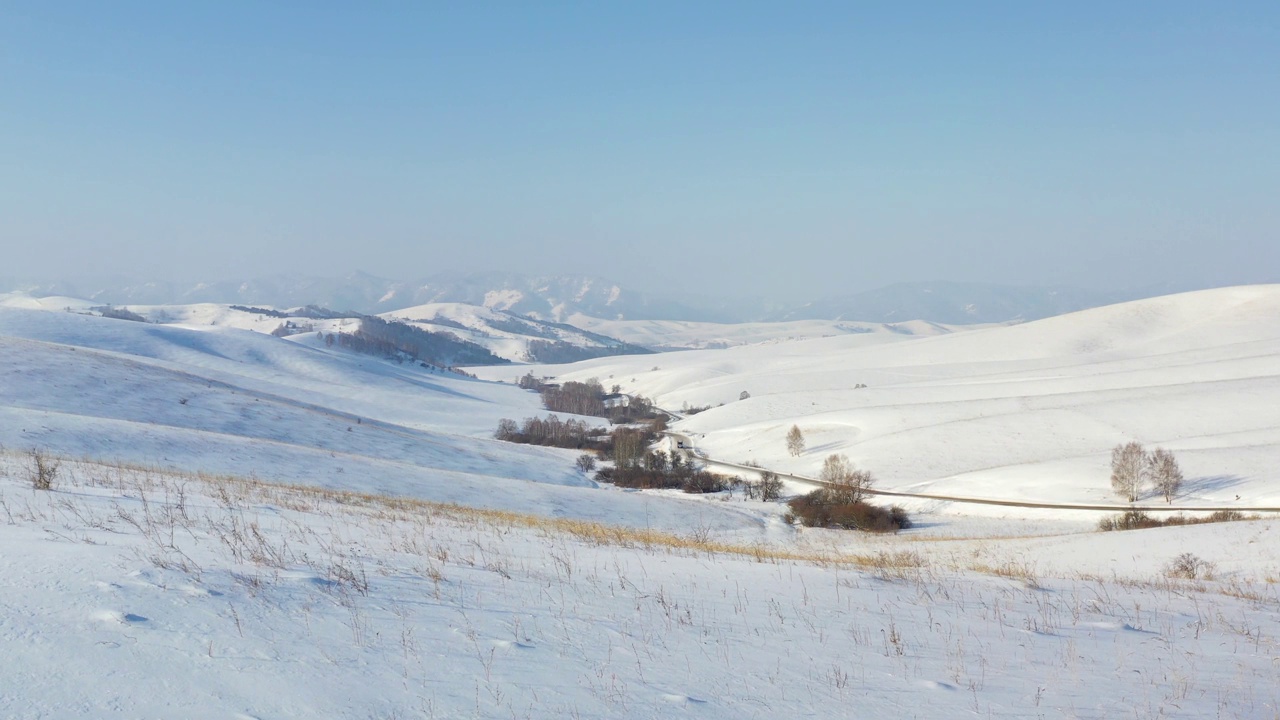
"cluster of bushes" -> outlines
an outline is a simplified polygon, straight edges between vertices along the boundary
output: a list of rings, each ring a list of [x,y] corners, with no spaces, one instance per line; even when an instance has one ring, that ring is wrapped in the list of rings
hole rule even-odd
[[[614,459],[615,465],[611,468],[603,468],[596,473],[596,480],[612,483],[622,487],[642,489],[680,489],[687,493],[712,493],[724,491],[730,482],[728,477],[698,468],[678,453],[669,455],[661,451],[646,452],[637,459],[620,461],[615,446]]]
[[[510,442],[589,450],[613,462],[613,467],[603,467],[594,474],[596,480],[615,484],[622,487],[642,489],[678,488],[690,493],[710,493],[724,491],[729,485],[729,478],[699,469],[681,454],[647,450],[658,439],[661,423],[652,423],[639,427],[621,426],[606,434],[602,428],[593,428],[578,420],[563,420],[551,414],[544,418],[526,418],[519,426],[514,420],[502,419],[495,434],[496,439]],[[595,454],[587,453],[578,458],[575,465],[585,473],[596,468]]]
[[[107,318],[132,321],[137,322],[146,322],[146,318],[125,308],[112,306],[107,305],[91,309],[99,311],[102,317]]]
[[[873,532],[895,532],[911,527],[909,515],[897,505],[886,508],[872,505],[864,499],[875,480],[869,471],[856,469],[847,457],[841,454],[832,454],[825,459],[819,478],[826,486],[789,502],[790,512],[787,520],[809,527],[821,527],[851,529]]]
[[[1131,510],[1114,516],[1103,517],[1099,522],[1098,527],[1100,531],[1115,531],[1154,528],[1159,527],[1193,525],[1246,520],[1250,518],[1237,510],[1220,510],[1203,517],[1190,517],[1180,514],[1161,519],[1153,517],[1144,511]]]
[[[607,436],[602,428],[591,428],[584,422],[572,419],[564,420],[549,414],[546,418],[526,418],[519,424],[510,419],[501,419],[495,434],[496,439],[516,443],[575,449],[589,449],[604,450],[608,444],[600,439]]]
[[[911,527],[910,519],[904,509],[895,505],[887,508],[876,506],[861,500],[855,501],[840,498],[838,494],[823,488],[787,502],[791,512],[787,515],[788,522],[798,522],[807,527],[839,528],[881,533],[895,532]]]

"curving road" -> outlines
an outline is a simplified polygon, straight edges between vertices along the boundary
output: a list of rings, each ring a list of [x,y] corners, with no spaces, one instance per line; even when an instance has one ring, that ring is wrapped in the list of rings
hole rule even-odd
[[[1087,510],[1113,512],[1135,511],[1152,512],[1197,512],[1238,511],[1244,513],[1280,513],[1280,507],[1226,506],[1158,506],[1122,504],[1053,503],[903,492],[868,488],[863,491],[869,495],[943,501],[961,503],[1039,509]],[[715,460],[696,448],[691,438],[683,433],[668,431],[667,435],[684,445],[682,449],[709,465],[756,472],[767,469],[719,460]],[[832,484],[816,479],[788,473],[776,473],[782,478],[819,487],[828,487]],[[677,419],[678,415],[663,410]]]

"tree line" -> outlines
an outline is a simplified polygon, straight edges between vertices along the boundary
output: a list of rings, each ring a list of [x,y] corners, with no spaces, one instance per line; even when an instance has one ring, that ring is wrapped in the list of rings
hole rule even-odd
[[[607,395],[601,382],[595,377],[584,382],[570,381],[562,383],[550,383],[528,372],[517,380],[518,387],[537,391],[540,395],[544,406],[548,411],[607,418],[613,424],[624,424],[665,419],[665,414],[658,410],[650,399],[640,395],[621,395],[619,385],[614,385],[609,394],[616,396],[617,402],[611,405],[605,402]]]
[[[607,444],[602,438],[608,437],[608,433],[602,428],[591,428],[584,422],[575,419],[563,420],[554,415],[549,415],[545,418],[529,417],[518,423],[514,420],[505,418],[500,420],[495,435],[496,439],[508,442],[574,449],[592,449],[603,450]]]

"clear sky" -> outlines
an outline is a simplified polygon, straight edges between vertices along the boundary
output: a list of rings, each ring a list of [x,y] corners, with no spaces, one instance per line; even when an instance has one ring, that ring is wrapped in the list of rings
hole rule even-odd
[[[1124,288],[1163,282],[1202,285],[1280,280],[1280,3],[1184,2],[632,2],[62,2],[0,2],[0,276],[121,272],[160,279],[221,278],[291,272],[335,276],[356,268],[395,279],[485,269],[602,274],[642,290],[684,286],[711,293],[813,296],[865,289],[897,281],[941,279]]]

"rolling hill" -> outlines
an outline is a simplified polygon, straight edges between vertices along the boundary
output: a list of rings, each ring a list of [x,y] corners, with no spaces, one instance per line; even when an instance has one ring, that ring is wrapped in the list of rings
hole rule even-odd
[[[1194,292],[1114,305],[1027,323],[931,337],[846,336],[665,355],[659,358],[615,358],[543,369],[546,374],[565,379],[599,378],[653,398],[663,407],[713,406],[676,426],[699,437],[699,445],[714,457],[733,460],[751,459],[782,470],[815,476],[823,456],[839,451],[877,475],[886,489],[1033,500],[1110,501],[1109,450],[1129,439],[1174,450],[1188,477],[1184,501],[1257,504],[1280,503],[1280,479],[1274,461],[1280,446],[1280,286],[1249,286]],[[798,459],[787,456],[782,436],[795,423],[805,432],[809,450]]]

